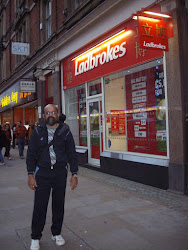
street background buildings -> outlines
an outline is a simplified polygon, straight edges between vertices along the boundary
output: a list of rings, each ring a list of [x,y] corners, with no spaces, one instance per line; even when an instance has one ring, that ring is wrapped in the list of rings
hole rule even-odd
[[[141,1],[135,0],[100,0],[43,1],[35,0],[0,0],[0,116],[1,124],[8,122],[12,125],[20,119],[25,125],[38,124],[42,122],[42,113],[44,106],[48,103],[54,103],[67,117],[67,123],[73,132],[80,165],[155,187],[174,190],[182,193],[186,193],[187,183],[187,83],[187,52],[188,37],[187,18],[187,1],[179,0],[145,0]],[[140,36],[150,38],[155,36],[159,40],[157,50],[154,41],[143,42],[147,47],[141,47]],[[155,14],[165,13],[168,17],[164,17],[143,13],[147,10]],[[161,44],[163,40],[167,41],[166,48]]]

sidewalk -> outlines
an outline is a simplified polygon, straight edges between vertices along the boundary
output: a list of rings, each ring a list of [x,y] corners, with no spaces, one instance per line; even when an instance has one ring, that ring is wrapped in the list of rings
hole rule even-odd
[[[144,185],[84,168],[80,168],[79,175],[79,186],[75,191],[71,191],[69,184],[69,177],[67,187],[64,224],[62,234],[66,242],[65,246],[61,247],[56,247],[52,241],[50,232],[51,220],[51,204],[49,204],[46,224],[43,236],[40,243],[42,250],[64,249],[65,250],[93,249],[98,250],[143,250],[184,250],[188,249],[188,197]],[[6,160],[6,165],[0,167],[0,250],[16,250],[29,249],[30,241],[30,228],[33,205],[33,197],[34,193],[27,187],[27,176],[25,164],[25,159],[18,158],[18,149],[11,149],[12,160]]]

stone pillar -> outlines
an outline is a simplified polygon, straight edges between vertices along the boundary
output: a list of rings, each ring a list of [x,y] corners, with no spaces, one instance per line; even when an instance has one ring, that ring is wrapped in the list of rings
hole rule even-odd
[[[185,152],[186,147],[185,114],[185,83],[183,79],[182,70],[183,65],[182,64],[182,41],[181,34],[182,28],[180,22],[181,17],[178,13],[178,6],[176,5],[176,1],[167,1],[172,4],[170,5],[175,7],[172,12],[173,16],[173,37],[169,39],[169,50],[166,54],[166,63],[167,83],[168,105],[169,129],[169,154],[170,158],[169,169],[169,189],[183,193],[185,192],[185,170],[186,156],[187,152]]]
[[[41,109],[41,113],[39,113],[39,123],[41,124],[44,120],[42,116],[45,105],[45,97],[46,89],[45,78],[43,74],[43,71],[42,70],[38,70],[35,72],[35,76],[37,79],[36,83],[37,85],[37,90],[38,104],[38,108],[39,112]]]

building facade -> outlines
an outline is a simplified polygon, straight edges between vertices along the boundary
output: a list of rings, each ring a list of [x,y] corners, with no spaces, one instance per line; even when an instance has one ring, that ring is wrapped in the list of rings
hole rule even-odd
[[[137,1],[114,1],[110,0],[76,1],[12,1],[1,1],[0,9],[1,43],[0,65],[1,65],[0,79],[1,123],[8,121],[12,123],[19,119],[28,124],[42,122],[42,110],[47,103],[54,103],[67,117],[67,122],[73,133],[80,164],[101,171],[164,189],[170,189],[185,193],[187,185],[186,173],[187,152],[187,69],[187,8],[186,1],[180,0],[155,1],[151,0]],[[151,39],[141,45],[141,38],[153,39],[154,35],[158,40],[157,46]],[[162,13],[167,15],[162,17],[155,16]]]

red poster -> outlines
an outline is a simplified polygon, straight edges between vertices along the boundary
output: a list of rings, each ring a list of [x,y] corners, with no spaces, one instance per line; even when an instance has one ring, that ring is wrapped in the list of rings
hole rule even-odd
[[[107,114],[106,117],[106,123],[110,123],[110,114]]]
[[[111,126],[112,132],[117,131],[119,132],[119,115],[118,111],[114,110],[111,110]]]
[[[119,117],[119,135],[125,135],[125,112],[120,112]]]
[[[159,50],[168,51],[168,41],[167,26],[167,22],[163,20],[152,18],[142,16],[138,16],[138,20],[139,34],[140,47],[144,48],[149,49]]]
[[[117,133],[118,131],[118,135],[125,135],[125,111],[123,110],[111,110],[111,125],[112,133],[116,131]]]

